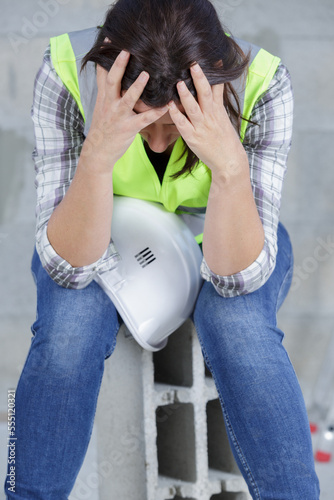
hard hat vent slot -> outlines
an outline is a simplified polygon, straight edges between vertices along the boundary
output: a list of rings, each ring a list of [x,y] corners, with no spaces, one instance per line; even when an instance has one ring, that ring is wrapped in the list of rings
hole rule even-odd
[[[135,256],[136,259],[141,266],[143,268],[144,268],[153,262],[156,258],[151,250],[150,251],[149,247],[146,248],[137,254]]]

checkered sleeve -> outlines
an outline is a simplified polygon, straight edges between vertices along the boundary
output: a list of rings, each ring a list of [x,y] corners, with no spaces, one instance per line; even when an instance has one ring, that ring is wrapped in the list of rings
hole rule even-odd
[[[261,287],[269,278],[275,267],[277,251],[277,231],[279,219],[282,187],[286,169],[287,159],[291,144],[293,113],[293,96],[290,76],[286,66],[280,64],[267,90],[254,107],[251,117],[252,123],[248,124],[243,144],[248,156],[252,189],[258,212],[264,228],[265,236],[264,246],[258,258],[248,267],[235,274],[228,276],[219,276],[212,272],[203,258],[201,273],[204,279],[211,282],[219,294],[225,297],[231,297],[250,293]]]
[[[36,171],[35,185],[37,192],[36,217],[36,248],[43,266],[53,280],[58,284],[66,288],[83,288],[91,282],[97,273],[106,271],[115,267],[120,257],[111,241],[106,251],[97,262],[83,267],[73,267],[55,252],[48,239],[47,232],[48,221],[53,211],[63,198],[74,176],[84,139],[84,120],[74,99],[62,82],[51,63],[50,46],[45,51],[43,61],[35,80],[33,102],[31,114],[34,125],[35,139],[35,148],[32,154]]]

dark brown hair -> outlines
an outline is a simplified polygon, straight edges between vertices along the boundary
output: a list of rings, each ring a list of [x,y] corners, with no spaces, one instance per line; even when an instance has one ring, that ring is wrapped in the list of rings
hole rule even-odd
[[[196,97],[196,92],[189,69],[195,62],[199,63],[211,85],[225,83],[224,94],[224,103],[233,125],[239,132],[242,118],[238,97],[230,82],[244,74],[249,62],[249,55],[245,55],[235,41],[225,31],[210,0],[118,0],[107,12],[103,26],[99,28],[99,33],[92,48],[83,59],[82,68],[90,61],[100,65],[109,71],[115,59],[122,49],[127,50],[131,55],[122,83],[122,89],[127,90],[144,69],[151,75],[141,97],[142,102],[151,107],[165,106],[170,100],[179,101],[176,84],[180,80],[184,80],[192,94]],[[182,156],[186,154],[186,164],[176,177],[191,172],[198,162],[198,158],[185,143],[185,148]],[[111,43],[104,41],[107,36]]]

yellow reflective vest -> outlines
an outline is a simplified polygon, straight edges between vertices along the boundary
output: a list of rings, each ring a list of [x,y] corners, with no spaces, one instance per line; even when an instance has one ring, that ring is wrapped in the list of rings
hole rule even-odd
[[[211,182],[211,173],[208,167],[201,162],[195,168],[192,175],[182,176],[176,179],[171,179],[171,175],[181,170],[185,162],[185,158],[179,159],[183,150],[183,141],[181,137],[176,141],[161,184],[155,169],[147,156],[141,136],[138,134],[130,147],[114,167],[113,180],[113,187],[115,195],[122,195],[161,203],[168,211],[187,214],[188,220],[184,220],[191,225],[196,218],[198,225],[194,232],[198,234],[197,241],[201,242],[205,214]],[[94,62],[89,62],[84,70],[80,73],[82,59],[93,45],[97,35],[97,27],[65,34],[50,39],[51,57],[55,70],[75,100],[85,122],[85,136],[90,128],[97,93],[97,88]],[[254,106],[258,100],[267,90],[280,62],[279,58],[272,55],[263,49],[242,40],[236,39],[237,43],[245,53],[252,52],[245,86],[243,78],[232,83],[239,96],[243,117],[247,120],[242,121],[240,137],[243,142],[247,125],[247,121],[250,117]]]

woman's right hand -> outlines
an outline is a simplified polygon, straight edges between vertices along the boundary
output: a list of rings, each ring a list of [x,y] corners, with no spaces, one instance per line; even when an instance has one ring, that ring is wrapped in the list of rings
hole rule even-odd
[[[149,74],[143,71],[127,91],[122,96],[121,82],[125,72],[130,56],[129,52],[123,50],[117,57],[109,72],[97,64],[97,80],[98,92],[91,126],[83,146],[81,157],[87,158],[92,161],[94,166],[105,171],[112,169],[115,163],[119,160],[129,147],[135,138],[136,134],[168,112],[168,107],[156,108],[140,113],[134,112],[134,107],[141,95],[149,79]]]

